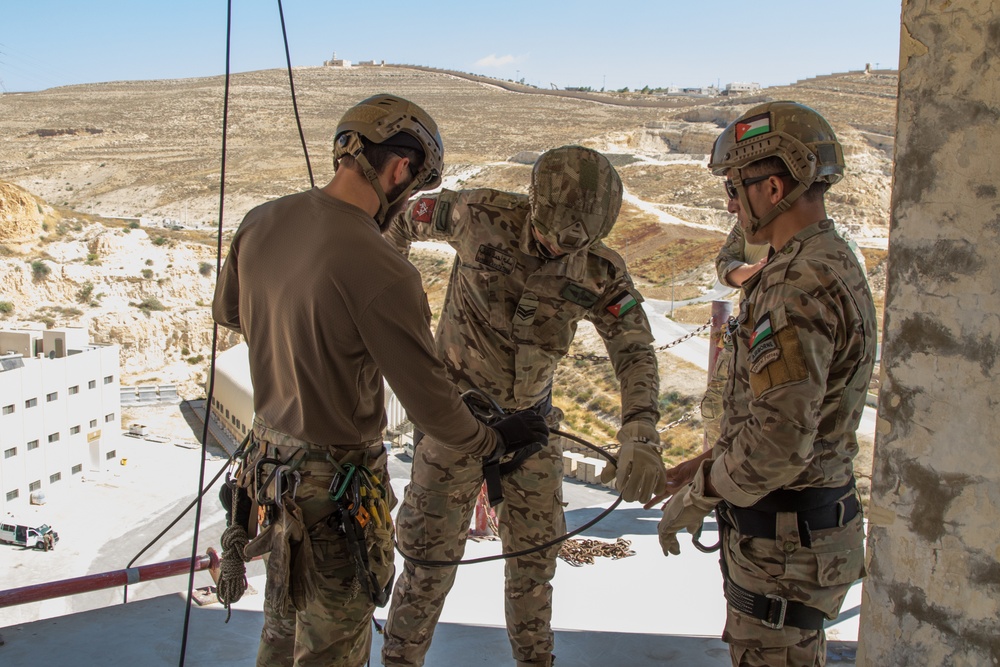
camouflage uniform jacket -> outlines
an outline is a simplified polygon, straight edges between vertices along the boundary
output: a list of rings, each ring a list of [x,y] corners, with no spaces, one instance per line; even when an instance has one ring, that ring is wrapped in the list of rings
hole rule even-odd
[[[406,212],[396,218],[386,236],[404,255],[413,240],[446,240],[457,253],[435,342],[451,379],[463,390],[475,387],[488,393],[505,409],[529,408],[548,397],[557,363],[567,353],[580,319],[591,321],[604,342],[621,384],[623,422],[635,419],[658,421],[658,372],[649,323],[640,304],[643,298],[635,289],[621,256],[602,244],[551,261],[536,255],[530,233],[528,196],[488,189],[448,191],[415,199]]]
[[[725,413],[710,475],[718,494],[735,506],[748,507],[772,490],[843,486],[853,478],[853,460],[858,451],[856,431],[860,421],[874,362],[876,342],[876,316],[869,285],[853,251],[835,231],[833,221],[823,220],[798,233],[768,261],[763,270],[744,284],[736,343],[724,406]]]
[[[766,244],[750,244],[746,242],[744,233],[741,227],[737,222],[732,229],[717,256],[715,262],[719,281],[730,287],[738,287],[727,278],[729,272],[744,264],[755,264],[766,256],[771,248]]]

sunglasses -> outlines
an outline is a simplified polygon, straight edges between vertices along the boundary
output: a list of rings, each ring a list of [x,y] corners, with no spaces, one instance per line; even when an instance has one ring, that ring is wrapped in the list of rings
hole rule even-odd
[[[780,172],[753,177],[741,180],[742,187],[745,188],[749,186],[763,181],[773,176],[790,176],[790,172]],[[724,182],[726,192],[730,200],[738,198],[738,192],[735,185],[732,181],[727,179]]]

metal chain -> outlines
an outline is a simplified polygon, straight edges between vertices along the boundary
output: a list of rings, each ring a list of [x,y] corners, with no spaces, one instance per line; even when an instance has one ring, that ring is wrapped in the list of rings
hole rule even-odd
[[[610,543],[592,539],[569,539],[562,544],[558,556],[571,565],[577,567],[587,564],[594,564],[596,557],[608,557],[615,560],[636,555],[630,547],[632,542],[619,537],[616,542]]]
[[[690,420],[694,416],[694,412],[687,412],[680,417],[657,431],[661,433],[671,429],[681,424]]]
[[[711,319],[705,324],[677,339],[660,347],[654,348],[654,351],[663,351],[673,347],[702,333],[711,326]],[[568,359],[597,362],[600,361],[607,361],[611,359],[607,356],[592,354],[568,354],[564,357]]]

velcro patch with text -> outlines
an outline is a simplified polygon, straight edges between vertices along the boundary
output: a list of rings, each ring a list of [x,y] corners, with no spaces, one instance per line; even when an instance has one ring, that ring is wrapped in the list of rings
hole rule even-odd
[[[512,254],[491,246],[483,244],[479,248],[476,255],[476,261],[502,273],[509,275],[512,273],[516,265],[516,261]]]

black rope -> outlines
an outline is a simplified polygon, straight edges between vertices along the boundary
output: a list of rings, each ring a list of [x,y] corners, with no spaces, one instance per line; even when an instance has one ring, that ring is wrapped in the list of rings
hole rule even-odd
[[[449,561],[429,560],[420,559],[407,554],[396,544],[396,549],[404,559],[416,565],[426,567],[441,567],[476,564],[519,557],[535,553],[561,543],[585,531],[606,517],[621,504],[623,500],[620,494],[612,504],[593,519],[577,528],[562,535],[535,546],[517,551],[470,559]],[[612,465],[617,465],[617,459],[605,450],[578,437],[554,428],[551,432],[576,442],[598,453],[609,461]]]
[[[315,187],[314,179],[305,139],[297,106],[289,48],[281,0],[278,0],[278,7],[282,30],[291,95],[294,113],[303,150],[306,162],[311,187]]]
[[[179,661],[179,667],[184,667],[192,603],[196,560],[198,553],[198,539],[202,510],[202,502],[205,474],[205,462],[214,389],[218,334],[218,323],[213,324],[212,347],[209,374],[209,385],[204,408],[205,412],[201,446],[202,452],[198,486],[199,492],[195,500],[196,505],[195,522],[192,540],[192,552]],[[230,69],[232,25],[232,0],[227,1],[227,27],[224,99],[221,154],[219,211],[217,235],[217,250],[216,277],[220,274],[223,231],[227,145],[228,113],[231,74]]]

